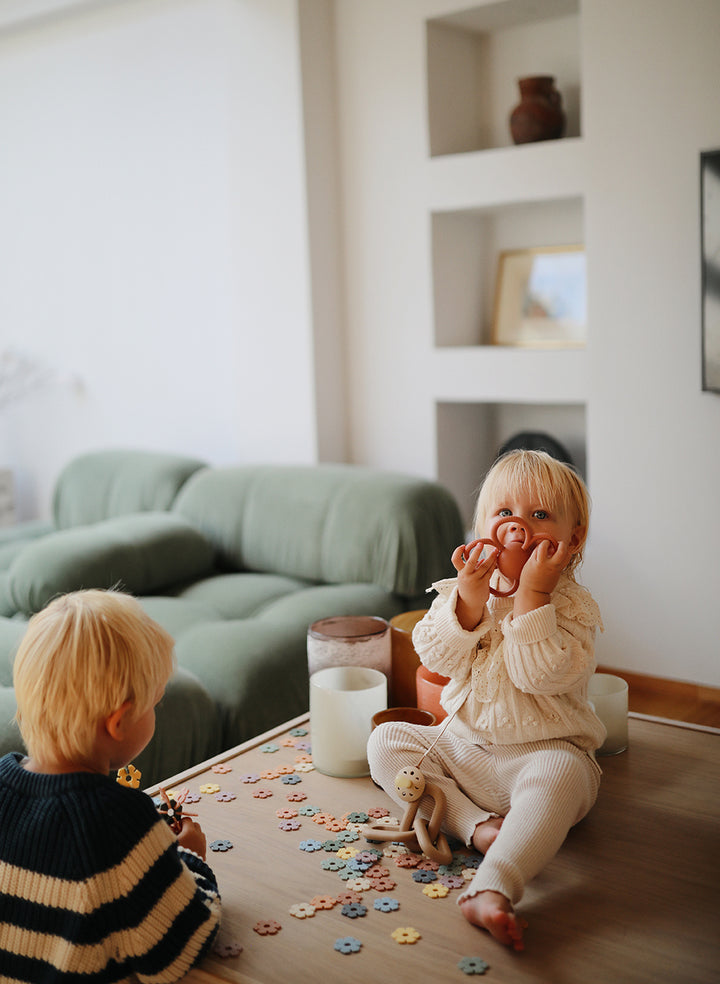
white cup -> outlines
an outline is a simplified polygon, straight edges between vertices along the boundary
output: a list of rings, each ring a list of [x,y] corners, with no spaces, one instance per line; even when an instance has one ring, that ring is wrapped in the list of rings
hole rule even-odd
[[[603,744],[597,751],[597,755],[614,755],[628,749],[628,684],[624,679],[611,674],[595,673],[590,679],[588,687],[588,699],[595,712],[605,726],[608,733]]]
[[[387,679],[381,671],[371,668],[355,666],[339,666],[319,670],[310,676],[310,722],[313,764],[317,770],[327,775],[348,778],[368,775],[367,744],[372,728],[372,715],[387,707]]]

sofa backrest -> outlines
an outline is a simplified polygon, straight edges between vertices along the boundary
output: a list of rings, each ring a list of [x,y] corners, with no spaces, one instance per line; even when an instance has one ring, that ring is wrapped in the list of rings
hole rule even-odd
[[[452,573],[450,558],[453,548],[463,541],[463,527],[459,509],[452,495],[438,483],[414,477],[357,466],[324,464],[311,466],[260,465],[202,470],[191,476],[180,492],[172,508],[203,532],[215,547],[220,565],[231,570],[269,571],[326,583],[372,583],[405,597],[420,596],[433,581]]]
[[[117,449],[91,452],[76,457],[62,471],[55,486],[52,507],[56,529],[64,529],[91,524],[131,513],[168,510],[182,487],[189,477],[205,466],[204,462],[190,457],[150,451]]]

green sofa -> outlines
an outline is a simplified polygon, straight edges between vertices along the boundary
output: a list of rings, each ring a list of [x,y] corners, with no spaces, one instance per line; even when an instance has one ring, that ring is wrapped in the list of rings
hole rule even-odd
[[[213,468],[191,459],[140,451],[108,451],[87,454],[70,463],[57,480],[52,523],[23,524],[0,533],[0,753],[22,747],[13,719],[12,658],[29,617],[59,593],[89,587],[119,587],[139,597],[146,610],[175,637],[178,666],[158,710],[156,736],[135,764],[143,771],[143,783],[153,783],[306,711],[308,704],[306,637],[310,622],[333,615],[370,614],[387,617],[429,604],[425,589],[435,580],[451,573],[449,557],[464,535],[460,513],[452,496],[439,484],[410,476],[348,465],[266,465]]]

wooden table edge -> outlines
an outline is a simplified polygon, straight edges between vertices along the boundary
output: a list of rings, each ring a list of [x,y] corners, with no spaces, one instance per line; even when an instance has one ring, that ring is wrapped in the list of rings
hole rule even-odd
[[[216,756],[195,765],[190,768],[146,789],[145,792],[150,795],[157,793],[160,789],[178,785],[211,768],[258,746],[270,742],[276,737],[295,727],[309,724],[309,713],[302,714],[240,744],[224,751]]]
[[[268,743],[274,738],[293,728],[309,724],[309,713],[306,712],[240,744],[224,751],[216,756],[195,765],[190,768],[146,789],[146,793],[153,795],[159,792],[160,788],[174,787],[210,769],[215,765],[220,764],[260,745]],[[629,712],[629,718],[644,722],[720,735],[720,728],[648,715],[637,712]]]

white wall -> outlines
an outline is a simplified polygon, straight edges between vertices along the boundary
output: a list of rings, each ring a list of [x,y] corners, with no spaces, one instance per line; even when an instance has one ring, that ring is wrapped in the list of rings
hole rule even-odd
[[[0,414],[0,461],[16,473],[20,517],[47,513],[51,485],[60,467],[78,451],[99,446],[138,446],[190,452],[218,464],[246,460],[315,460],[317,456],[307,211],[297,6],[294,0],[127,0],[115,3],[66,5],[64,13],[0,29],[0,130],[3,134],[0,179],[0,352],[10,345],[43,360],[55,373],[54,382]]]
[[[9,343],[43,356],[57,373],[54,383],[0,414],[0,460],[19,476],[23,514],[42,515],[58,468],[77,451],[93,446],[136,445],[187,451],[217,462],[337,458],[434,476],[443,455],[465,453],[452,445],[451,417],[434,405],[433,379],[450,401],[456,369],[451,351],[434,351],[431,228],[428,212],[424,18],[468,5],[450,0],[335,0],[335,47],[332,51],[332,0],[122,0],[99,3],[63,0],[0,0],[0,351]],[[584,223],[590,270],[590,341],[586,359],[559,359],[557,366],[580,366],[582,378],[570,385],[573,414],[586,422],[588,476],[596,508],[584,577],[601,604],[607,628],[597,650],[600,661],[639,672],[719,685],[718,515],[720,397],[700,392],[698,154],[720,144],[718,112],[720,5],[712,0],[581,0]],[[10,28],[2,12],[54,5],[64,13]],[[466,392],[459,413],[472,423],[474,415]],[[500,373],[512,367],[502,352],[491,363]],[[474,362],[463,370],[463,388],[471,383]],[[338,103],[329,97],[336,70]]]
[[[589,429],[590,476],[595,503],[593,540],[585,575],[602,605],[608,629],[598,651],[604,662],[662,676],[720,685],[720,604],[720,512],[717,507],[720,484],[720,395],[701,392],[699,151],[720,147],[718,39],[720,35],[720,5],[715,0],[604,2],[584,3],[587,157],[591,190],[586,209],[587,239],[592,252],[589,283],[592,336],[590,367]]]
[[[589,266],[589,343],[583,387],[586,406],[587,470],[594,501],[592,534],[583,576],[601,605],[607,629],[597,645],[599,662],[644,673],[720,685],[720,606],[717,602],[720,537],[720,512],[716,507],[720,485],[720,396],[700,392],[699,151],[720,145],[720,118],[718,114],[720,7],[716,0],[583,0],[581,6],[582,106],[585,177],[585,234]],[[436,448],[434,394],[439,373],[464,380],[464,354],[432,350],[431,247],[423,178],[427,154],[424,19],[473,5],[445,0],[338,0],[337,9],[342,146],[347,240],[349,350],[355,371],[350,379],[352,456],[377,465],[429,472],[453,455],[460,471],[467,454],[461,438],[452,439],[442,413],[441,447]]]

